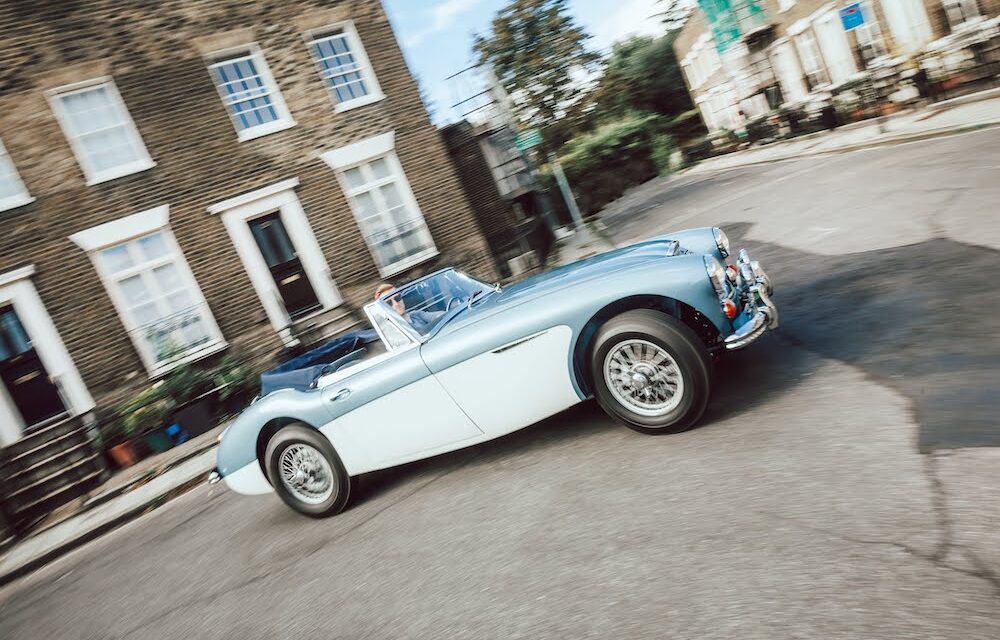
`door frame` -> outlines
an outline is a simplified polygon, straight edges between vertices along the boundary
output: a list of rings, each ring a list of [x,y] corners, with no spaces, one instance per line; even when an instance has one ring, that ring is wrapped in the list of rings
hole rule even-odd
[[[34,264],[0,274],[0,304],[11,304],[18,316],[48,374],[55,382],[69,416],[81,415],[93,409],[95,404],[31,280],[35,273]],[[0,393],[0,445],[8,445],[23,436],[26,426],[7,391],[4,387]]]
[[[220,216],[271,324],[287,346],[297,343],[290,329],[293,322],[285,307],[275,282],[249,227],[251,220],[277,211],[301,262],[306,275],[315,292],[321,306],[319,313],[340,305],[343,299],[333,278],[326,260],[295,192],[299,182],[296,177],[210,205],[206,210],[211,214]]]

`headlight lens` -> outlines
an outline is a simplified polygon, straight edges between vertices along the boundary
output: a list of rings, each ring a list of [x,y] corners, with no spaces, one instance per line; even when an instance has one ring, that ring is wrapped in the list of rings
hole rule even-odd
[[[704,259],[707,274],[712,284],[715,291],[719,297],[726,297],[725,281],[726,277],[725,272],[721,264],[714,256],[706,255]]]
[[[714,238],[718,248],[723,258],[730,256],[730,243],[727,235],[720,228],[714,227],[713,232]]]

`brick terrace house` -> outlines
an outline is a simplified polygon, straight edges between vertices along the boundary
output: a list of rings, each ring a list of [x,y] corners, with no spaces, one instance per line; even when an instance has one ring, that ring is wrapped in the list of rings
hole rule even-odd
[[[957,36],[995,20],[1000,12],[1000,0],[762,0],[700,0],[673,45],[693,98],[709,131],[738,128],[748,120],[784,105],[804,102],[850,80],[855,74],[919,54],[925,45],[952,34]],[[846,28],[839,11],[848,11],[855,20]]]
[[[50,427],[69,420],[75,424],[183,363],[234,351],[263,361],[311,336],[336,329],[348,311],[368,300],[379,280],[401,281],[443,265],[458,265],[483,278],[495,278],[493,261],[437,132],[429,120],[381,4],[370,0],[169,0],[154,2],[102,0],[7,0],[0,9],[0,445],[33,447],[67,431]]]

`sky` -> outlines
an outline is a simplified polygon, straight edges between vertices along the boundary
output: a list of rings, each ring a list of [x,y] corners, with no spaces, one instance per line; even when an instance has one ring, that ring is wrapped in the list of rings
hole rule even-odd
[[[509,0],[382,0],[411,70],[418,78],[425,93],[431,100],[434,121],[441,123],[450,120],[449,106],[454,102],[454,88],[445,81],[447,77],[469,66],[473,60],[471,49],[474,33],[487,33],[494,16]],[[588,43],[591,48],[603,52],[609,51],[613,43],[635,34],[660,35],[664,30],[658,17],[658,0],[570,0],[570,10],[578,25],[593,37]]]

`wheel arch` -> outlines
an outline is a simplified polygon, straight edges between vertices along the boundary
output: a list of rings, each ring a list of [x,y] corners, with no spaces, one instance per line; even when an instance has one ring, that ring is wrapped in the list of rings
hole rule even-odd
[[[577,336],[573,351],[572,364],[574,378],[583,393],[588,396],[592,395],[593,389],[590,371],[587,360],[599,330],[606,322],[623,313],[639,309],[650,309],[662,312],[681,321],[693,331],[703,342],[707,349],[715,346],[721,338],[718,328],[707,318],[693,307],[677,299],[657,294],[640,294],[622,298],[608,304],[596,312],[585,324]]]
[[[305,420],[285,416],[271,419],[265,423],[258,433],[255,448],[256,457],[261,470],[267,479],[267,474],[264,456],[269,442],[281,429],[290,424],[300,424],[313,430],[325,438],[327,437],[314,425]]]

